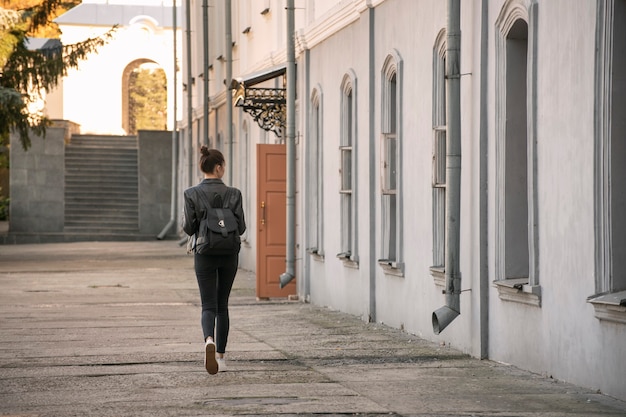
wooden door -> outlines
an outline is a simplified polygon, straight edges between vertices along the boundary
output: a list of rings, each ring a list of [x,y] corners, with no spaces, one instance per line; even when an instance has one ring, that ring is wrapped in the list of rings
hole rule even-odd
[[[265,299],[279,297],[286,297],[296,293],[295,279],[281,289],[279,285],[279,278],[286,268],[286,145],[257,144],[257,258],[256,275],[257,279],[256,292],[257,299]]]

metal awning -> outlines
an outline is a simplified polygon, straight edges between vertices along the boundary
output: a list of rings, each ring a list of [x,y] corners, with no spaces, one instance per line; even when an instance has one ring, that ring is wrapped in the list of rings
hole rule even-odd
[[[245,112],[249,113],[262,129],[269,131],[273,131],[277,136],[281,137],[286,124],[286,66],[282,65],[259,72],[253,73],[245,77],[232,80],[231,88],[233,96],[233,104],[237,107],[242,107]],[[254,87],[260,84],[282,76],[282,88]]]

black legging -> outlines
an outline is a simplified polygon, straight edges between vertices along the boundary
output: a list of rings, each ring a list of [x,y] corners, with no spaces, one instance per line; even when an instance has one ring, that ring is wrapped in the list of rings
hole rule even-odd
[[[202,307],[201,322],[205,341],[208,337],[212,337],[216,344],[216,352],[225,354],[229,330],[229,318],[228,303],[229,297],[238,267],[238,255],[220,256],[211,256],[195,254],[194,258],[195,270],[200,292]],[[214,334],[217,326],[217,335]]]

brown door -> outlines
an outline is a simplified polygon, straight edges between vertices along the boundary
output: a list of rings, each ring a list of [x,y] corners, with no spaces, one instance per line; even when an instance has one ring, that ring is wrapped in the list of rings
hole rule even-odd
[[[292,294],[296,294],[295,279],[283,288],[279,288],[279,277],[286,269],[286,145],[257,144],[257,239],[256,296],[260,299],[265,299],[273,297],[286,297]]]

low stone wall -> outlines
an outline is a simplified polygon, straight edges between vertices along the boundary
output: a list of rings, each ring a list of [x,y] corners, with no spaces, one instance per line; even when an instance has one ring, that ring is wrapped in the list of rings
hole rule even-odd
[[[9,229],[10,233],[26,233],[30,234],[49,233],[62,233],[64,226],[65,143],[78,126],[70,122],[59,122],[48,128],[44,139],[31,133],[31,147],[25,151],[20,143],[19,136],[15,134],[11,134],[10,169],[10,202]]]
[[[139,196],[139,225],[140,233],[158,235],[168,223],[171,217],[172,154],[172,131],[143,131],[139,130],[138,135]],[[173,236],[176,229],[172,227],[168,232],[168,236]]]

